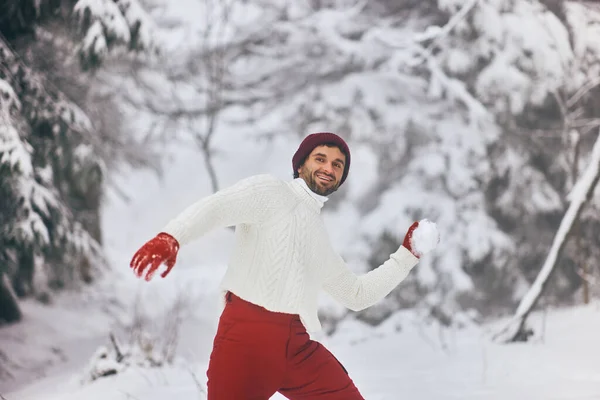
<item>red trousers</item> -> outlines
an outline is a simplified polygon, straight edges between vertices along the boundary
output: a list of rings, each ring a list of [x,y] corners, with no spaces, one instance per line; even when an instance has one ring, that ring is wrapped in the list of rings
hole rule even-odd
[[[309,336],[297,315],[271,312],[261,307],[243,300],[232,293],[228,293],[226,306],[220,318],[207,373],[208,379],[208,400],[267,400],[277,392],[292,400],[308,399],[323,400],[364,400],[341,363],[321,343],[310,340]]]

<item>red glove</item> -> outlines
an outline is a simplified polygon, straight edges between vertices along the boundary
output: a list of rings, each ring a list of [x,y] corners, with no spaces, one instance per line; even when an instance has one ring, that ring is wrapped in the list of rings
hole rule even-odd
[[[419,223],[418,221],[412,224],[408,230],[406,234],[403,242],[403,246],[409,250],[415,257],[420,258],[413,250],[412,247],[412,239],[414,230],[418,227]]]
[[[160,276],[164,278],[172,269],[176,262],[177,254],[180,246],[177,240],[172,236],[166,233],[162,232],[146,243],[136,252],[131,261],[130,266],[138,277],[141,277],[148,266],[150,266],[146,273],[145,281],[150,281],[158,268],[161,264],[165,263],[167,268]]]

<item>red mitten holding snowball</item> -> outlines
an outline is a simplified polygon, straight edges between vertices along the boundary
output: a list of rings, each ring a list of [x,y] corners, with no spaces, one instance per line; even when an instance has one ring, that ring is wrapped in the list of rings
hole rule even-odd
[[[440,237],[436,224],[424,218],[423,220],[413,223],[408,230],[403,241],[403,246],[409,250],[415,257],[419,258],[433,250],[437,245],[439,243]]]
[[[136,252],[131,261],[130,266],[134,271],[138,277],[142,277],[147,267],[145,280],[150,281],[161,264],[166,264],[167,268],[160,276],[164,278],[172,269],[176,262],[179,247],[179,242],[172,236],[166,233],[162,232],[155,237],[147,242]]]

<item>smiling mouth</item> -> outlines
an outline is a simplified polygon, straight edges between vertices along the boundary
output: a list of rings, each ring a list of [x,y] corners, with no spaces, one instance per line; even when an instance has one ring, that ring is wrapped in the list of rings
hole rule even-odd
[[[333,183],[334,181],[334,179],[328,175],[322,174],[318,173],[320,174],[316,174],[316,177],[322,182]]]

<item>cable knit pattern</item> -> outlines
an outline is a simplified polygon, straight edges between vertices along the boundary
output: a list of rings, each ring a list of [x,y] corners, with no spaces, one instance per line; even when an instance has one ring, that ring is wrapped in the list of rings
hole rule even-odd
[[[419,260],[404,247],[400,247],[384,264],[366,274],[358,276],[352,272],[332,247],[320,213],[322,204],[308,193],[297,180],[283,181],[269,175],[257,175],[240,181],[236,184],[203,199],[192,205],[167,224],[163,231],[175,237],[182,247],[217,227],[236,226],[235,246],[226,272],[220,287],[223,292],[230,290],[241,298],[275,312],[299,314],[307,330],[311,332],[319,331],[321,327],[317,314],[319,292],[322,288],[348,308],[357,311],[370,306],[382,299],[405,278]]]

